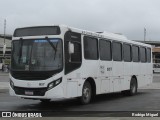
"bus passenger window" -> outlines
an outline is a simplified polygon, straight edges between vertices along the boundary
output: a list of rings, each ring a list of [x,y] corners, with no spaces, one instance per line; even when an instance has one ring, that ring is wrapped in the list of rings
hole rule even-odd
[[[133,44],[132,49],[132,56],[133,62],[139,62],[139,47],[138,46],[134,46]]]
[[[95,38],[90,37],[86,36],[84,36],[84,57],[85,59],[96,60],[98,59],[98,40]]]
[[[124,61],[127,62],[131,62],[131,46],[128,44],[123,44],[123,53]]]
[[[74,47],[74,52],[75,53],[71,54],[71,62],[81,62],[81,44],[79,43],[74,42],[76,43],[74,43],[73,41]]]
[[[146,49],[144,47],[140,47],[140,56],[141,62],[146,62]]]
[[[81,44],[81,34],[75,32],[67,31],[64,37],[64,50],[65,54],[64,52],[65,56],[65,74],[67,74],[74,70],[79,68],[81,66],[82,60]],[[74,43],[74,53],[70,54],[69,53],[69,43],[70,41],[73,45]]]
[[[122,44],[117,42],[113,42],[112,46],[113,60],[116,61],[122,61]]]
[[[151,49],[149,48],[147,48],[147,62],[149,62],[150,64],[151,60]]]
[[[112,60],[111,47],[111,42],[106,40],[102,40],[102,38],[99,42],[100,58],[102,60]]]

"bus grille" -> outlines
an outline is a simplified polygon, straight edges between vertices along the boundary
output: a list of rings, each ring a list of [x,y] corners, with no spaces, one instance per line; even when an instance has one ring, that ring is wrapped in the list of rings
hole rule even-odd
[[[47,88],[28,88],[16,87],[15,85],[14,89],[15,93],[19,95],[26,95],[25,93],[26,91],[30,91],[33,92],[33,95],[27,95],[28,96],[44,96],[46,91],[47,91]]]

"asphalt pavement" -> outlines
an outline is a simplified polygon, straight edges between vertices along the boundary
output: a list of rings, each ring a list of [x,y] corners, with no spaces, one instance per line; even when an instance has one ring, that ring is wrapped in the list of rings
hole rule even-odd
[[[4,89],[8,89],[9,85],[9,73],[8,72],[4,72],[0,71],[0,90]]]
[[[134,96],[125,96],[119,93],[115,93],[103,95],[100,95],[96,97],[95,101],[87,105],[80,105],[77,99],[64,100],[58,101],[52,101],[48,104],[44,104],[37,100],[33,100],[23,99],[17,97],[13,97],[9,95],[8,90],[9,80],[8,73],[4,73],[0,72],[0,111],[23,111],[27,112],[28,111],[37,112],[37,111],[50,113],[59,112],[61,113],[66,112],[76,112],[76,114],[83,111],[86,112],[90,111],[94,112],[94,111],[98,112],[105,111],[111,111],[116,112],[116,111],[120,112],[129,111],[160,111],[160,106],[159,102],[160,96],[160,74],[154,74],[153,79],[153,83],[147,86],[143,87],[138,90],[138,94]],[[87,115],[86,113],[81,115],[81,117],[81,118],[73,117],[54,117],[55,120],[61,120],[65,119],[70,120],[77,120],[82,119],[82,117],[85,117],[84,120],[91,120],[89,119],[95,120],[99,120],[97,119],[104,120],[108,119],[117,120],[126,120],[131,119],[129,120],[134,120],[135,118],[121,117],[108,117],[106,118],[104,114],[98,114],[98,116],[96,112],[97,117],[86,117]],[[43,119],[44,120],[44,118],[22,118],[25,119],[41,120]],[[150,120],[150,118],[137,118],[137,116],[135,120],[141,120],[145,119],[146,120]],[[54,118],[45,118],[45,120],[50,120]],[[154,118],[154,120],[158,120],[160,118]]]

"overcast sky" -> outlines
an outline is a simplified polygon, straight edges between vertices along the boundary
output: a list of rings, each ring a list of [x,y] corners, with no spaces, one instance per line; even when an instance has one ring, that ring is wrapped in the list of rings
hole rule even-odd
[[[146,38],[149,40],[160,40],[160,0],[0,0],[0,33],[3,33],[3,22],[5,18],[7,21],[7,30],[6,30],[8,34],[13,34],[14,29],[18,27],[44,25],[63,24],[82,29],[93,31],[107,31],[117,33],[122,33],[130,39],[143,40],[144,38],[144,28],[146,28],[147,32]]]

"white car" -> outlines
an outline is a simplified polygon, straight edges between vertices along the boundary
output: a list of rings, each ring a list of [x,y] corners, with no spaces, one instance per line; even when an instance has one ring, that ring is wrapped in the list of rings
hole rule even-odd
[[[155,73],[160,72],[160,63],[153,63],[153,73]]]

